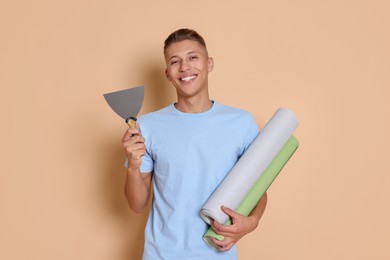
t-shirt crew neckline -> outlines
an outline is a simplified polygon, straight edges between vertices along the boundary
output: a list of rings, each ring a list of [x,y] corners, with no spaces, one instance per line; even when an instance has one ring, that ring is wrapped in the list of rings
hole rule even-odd
[[[176,102],[170,105],[170,109],[176,114],[181,116],[194,117],[201,117],[212,113],[217,109],[218,105],[219,105],[217,101],[213,100],[211,100],[213,104],[211,108],[209,110],[199,113],[189,113],[183,112],[179,110],[175,107]]]

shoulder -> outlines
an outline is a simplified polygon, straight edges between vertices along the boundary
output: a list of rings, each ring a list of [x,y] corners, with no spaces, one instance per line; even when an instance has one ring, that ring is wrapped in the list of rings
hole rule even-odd
[[[220,111],[228,113],[241,114],[250,114],[250,112],[246,110],[239,108],[231,106],[225,105],[216,101],[213,102],[217,105],[217,106]]]
[[[169,115],[171,110],[171,106],[170,105],[168,106],[163,108],[152,112],[147,113],[142,115],[137,118],[139,124],[146,124],[162,120],[163,117]]]
[[[236,139],[239,140],[240,148],[240,154],[242,154],[258,134],[259,132],[259,128],[255,119],[253,115],[248,111],[238,108],[224,105],[220,105],[219,113],[223,116],[221,116],[225,126],[228,125],[231,133],[235,133]]]
[[[245,122],[251,124],[257,123],[254,117],[251,112],[248,111],[243,109],[225,105],[216,102],[216,103],[218,107],[218,113],[222,115],[233,118],[237,120],[242,123]]]
[[[174,121],[171,104],[168,106],[163,108],[152,112],[147,113],[142,115],[137,118],[137,121],[140,127],[141,131],[143,135],[149,135],[149,134],[157,129],[161,129],[162,126],[166,124],[172,124]]]

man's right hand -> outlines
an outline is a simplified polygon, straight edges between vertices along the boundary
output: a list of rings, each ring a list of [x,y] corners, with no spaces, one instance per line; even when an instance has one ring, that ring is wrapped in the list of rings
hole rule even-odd
[[[138,170],[140,167],[142,162],[142,158],[141,158],[146,152],[145,141],[140,131],[138,123],[137,123],[135,128],[128,128],[122,139],[122,144],[126,154],[128,162],[128,169],[133,170]]]

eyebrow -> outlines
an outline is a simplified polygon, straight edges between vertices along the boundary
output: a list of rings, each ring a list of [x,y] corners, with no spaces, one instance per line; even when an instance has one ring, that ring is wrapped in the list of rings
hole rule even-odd
[[[188,55],[193,54],[197,54],[199,53],[195,51],[191,51],[185,54]],[[168,59],[168,61],[172,60],[174,58],[180,57],[178,55],[174,55]]]

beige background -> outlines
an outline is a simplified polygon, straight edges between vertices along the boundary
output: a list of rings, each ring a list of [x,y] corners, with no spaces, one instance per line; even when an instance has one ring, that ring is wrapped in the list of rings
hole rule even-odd
[[[75,259],[111,260],[140,259],[143,245],[143,230],[148,214],[136,215],[128,209],[123,195],[124,171],[122,166],[124,158],[120,140],[127,126],[109,108],[102,97],[103,93],[140,85],[146,85],[146,98],[141,114],[163,107],[174,100],[174,93],[163,74],[162,42],[170,32],[181,27],[195,28],[206,38],[210,53],[216,60],[215,70],[210,74],[211,96],[222,103],[246,109],[253,113],[261,127],[279,106],[293,109],[302,122],[295,134],[301,142],[300,148],[269,191],[269,203],[259,228],[239,242],[240,260],[259,259],[275,260],[288,259],[310,260],[335,259],[390,259],[389,243],[390,239],[390,169],[389,165],[390,99],[390,25],[388,1],[371,0],[295,1],[280,0],[268,1],[104,1],[53,1],[1,0],[0,8],[1,159],[0,178],[0,259],[62,260]]]

